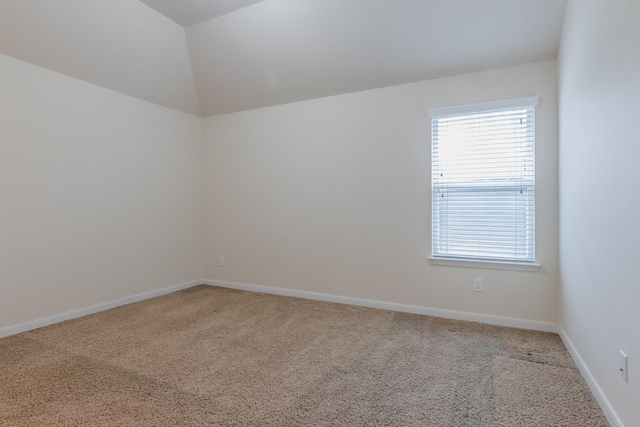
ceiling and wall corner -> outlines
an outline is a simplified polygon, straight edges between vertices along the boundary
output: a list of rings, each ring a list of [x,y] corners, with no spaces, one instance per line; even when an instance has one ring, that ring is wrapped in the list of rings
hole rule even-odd
[[[223,15],[259,2],[264,0],[139,0],[183,27],[187,27],[193,25],[213,19]]]
[[[268,0],[186,29],[196,84],[204,117],[418,81],[552,59],[556,59],[566,2],[555,0],[447,0],[304,0]]]
[[[200,115],[200,111],[192,74],[184,29],[138,1],[126,0],[54,0],[50,1],[34,0],[2,0],[0,4],[0,53],[128,95],[191,114]]]
[[[0,53],[129,95],[191,114],[210,116],[509,66],[556,59],[566,3],[562,0],[348,0],[50,0],[3,0],[0,4]]]

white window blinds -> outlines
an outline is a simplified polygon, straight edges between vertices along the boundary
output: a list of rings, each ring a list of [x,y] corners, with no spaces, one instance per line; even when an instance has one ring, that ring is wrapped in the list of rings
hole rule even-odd
[[[471,106],[430,110],[432,125],[432,252],[433,258],[488,260],[515,262],[535,262],[535,211],[534,124],[536,97],[522,99]]]

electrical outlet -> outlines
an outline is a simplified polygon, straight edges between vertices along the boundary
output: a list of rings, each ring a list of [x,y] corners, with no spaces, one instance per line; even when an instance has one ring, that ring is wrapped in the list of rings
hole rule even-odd
[[[224,266],[225,264],[225,260],[224,256],[220,256],[219,259],[219,266]]]
[[[473,291],[476,292],[483,292],[483,286],[482,279],[480,278],[473,278]]]
[[[628,382],[627,375],[627,355],[621,350],[620,349],[619,356],[619,373],[621,378],[626,382]]]

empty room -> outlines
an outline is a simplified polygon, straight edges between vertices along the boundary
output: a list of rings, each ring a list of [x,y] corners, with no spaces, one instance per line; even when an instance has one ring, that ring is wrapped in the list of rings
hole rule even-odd
[[[640,2],[636,0],[0,0],[0,426],[513,426],[640,427],[640,283],[635,266],[640,256],[640,141],[634,125],[640,117]]]

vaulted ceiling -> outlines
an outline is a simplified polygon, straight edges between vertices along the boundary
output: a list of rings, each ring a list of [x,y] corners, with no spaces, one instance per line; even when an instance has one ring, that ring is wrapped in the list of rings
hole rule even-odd
[[[188,113],[209,116],[422,80],[556,58],[567,0],[90,0],[0,0],[0,52],[110,89]]]
[[[220,16],[248,6],[263,0],[140,0],[175,22],[184,27],[193,25],[216,18]]]

